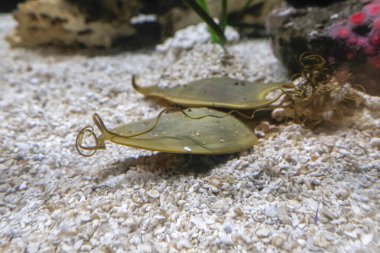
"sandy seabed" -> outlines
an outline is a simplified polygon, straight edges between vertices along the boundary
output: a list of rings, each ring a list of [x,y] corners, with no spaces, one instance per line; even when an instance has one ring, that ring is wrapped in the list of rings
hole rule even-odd
[[[354,117],[337,126],[321,127],[311,131],[293,123],[270,125],[271,133],[266,134],[253,149],[235,155],[213,156],[176,155],[145,151],[108,144],[107,149],[90,158],[80,157],[73,146],[79,129],[91,123],[91,115],[97,111],[110,126],[154,116],[167,105],[157,100],[146,99],[131,88],[131,75],[138,75],[143,84],[180,85],[192,80],[212,76],[228,76],[250,80],[285,80],[284,71],[272,54],[268,40],[243,41],[227,47],[232,56],[225,64],[222,51],[217,45],[203,44],[187,50],[169,49],[163,52],[144,50],[102,54],[47,48],[33,50],[11,49],[4,39],[15,25],[10,15],[0,15],[0,244],[0,252],[282,252],[380,252],[380,150],[380,110],[361,108],[356,111]]]

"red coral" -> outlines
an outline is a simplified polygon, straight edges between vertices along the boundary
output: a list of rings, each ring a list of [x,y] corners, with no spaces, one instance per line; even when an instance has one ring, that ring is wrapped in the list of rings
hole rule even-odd
[[[376,0],[368,4],[360,11],[353,14],[346,21],[341,21],[331,28],[330,33],[331,38],[336,41],[343,47],[347,60],[353,60],[357,54],[369,57],[375,56],[380,54],[380,0]]]
[[[329,28],[327,36],[333,41],[328,59],[332,62],[342,66],[346,65],[352,70],[353,74],[354,82],[361,83],[369,94],[380,96],[380,87],[379,83],[380,77],[380,0],[375,0],[368,3],[361,9],[351,15],[347,18],[336,22]]]
[[[378,47],[380,44],[380,31],[376,31],[370,36],[369,40],[371,44],[371,45],[376,46]]]
[[[380,1],[376,1],[376,2],[369,4],[366,6],[365,6],[363,10],[369,15],[372,17],[376,17],[376,16],[380,15]]]
[[[355,26],[359,26],[364,24],[365,22],[366,17],[364,13],[362,12],[358,12],[354,14],[350,17],[350,22]]]
[[[380,31],[380,17],[378,18],[375,20],[374,19],[373,29]]]
[[[343,27],[337,30],[337,34],[341,39],[345,39],[349,38],[351,32],[350,31],[347,27]]]
[[[368,43],[366,39],[362,38],[358,38],[356,42],[356,43],[359,47],[364,48],[368,46]]]

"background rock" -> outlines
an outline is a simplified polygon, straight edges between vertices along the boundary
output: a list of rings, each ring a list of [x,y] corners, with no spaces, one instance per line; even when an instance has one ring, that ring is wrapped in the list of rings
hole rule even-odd
[[[267,28],[271,34],[274,51],[277,57],[279,57],[288,69],[291,74],[299,72],[299,56],[306,51],[311,51],[319,54],[328,59],[329,63],[333,64],[339,79],[343,82],[350,78],[350,82],[364,86],[367,92],[374,95],[380,95],[380,85],[378,85],[380,77],[380,1],[372,1],[364,0],[360,1],[352,0],[334,1],[331,5],[300,8],[296,8],[291,6],[276,10],[269,16]]]
[[[82,45],[89,47],[110,47],[115,44],[144,44],[148,41],[155,43],[173,35],[177,31],[193,24],[197,24],[202,21],[195,12],[186,6],[179,0],[170,0],[166,1],[152,0],[134,1],[119,0],[30,0],[20,5],[15,15],[18,25],[8,40],[15,46],[33,47],[47,44]],[[245,0],[228,1],[228,20],[231,25],[239,28],[239,32],[252,36],[262,36],[265,32],[265,19],[272,9],[281,5],[282,0],[256,0],[249,3]],[[211,17],[218,17],[221,13],[221,1],[209,0],[207,2]],[[124,38],[132,39],[124,43],[123,37]],[[136,40],[130,38],[133,33]]]
[[[139,4],[138,0],[130,1],[104,0],[90,1],[83,0],[79,1],[66,0],[38,0],[36,1],[28,1],[19,5],[15,18],[18,22],[18,26],[8,38],[12,45],[17,46],[33,47],[46,44],[55,44],[72,45],[79,44],[91,47],[97,46],[110,47],[115,40],[133,34],[134,30],[129,21],[131,17],[137,14]]]

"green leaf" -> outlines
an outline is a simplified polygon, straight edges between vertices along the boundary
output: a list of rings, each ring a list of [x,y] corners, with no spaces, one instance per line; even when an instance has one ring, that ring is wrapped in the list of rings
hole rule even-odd
[[[197,2],[208,15],[209,15],[209,10],[207,4],[205,0],[197,0]]]
[[[234,153],[250,148],[257,143],[257,139],[254,133],[243,123],[231,115],[226,113],[206,108],[190,108],[184,111],[179,111],[168,113],[162,113],[156,118],[128,124],[122,125],[109,131],[98,114],[94,114],[93,119],[102,134],[97,138],[90,127],[85,128],[78,134],[77,141],[77,149],[83,155],[83,150],[92,151],[91,156],[99,149],[105,149],[105,141],[109,141],[118,144],[142,149],[172,153],[197,154],[205,154],[210,155]],[[95,138],[96,145],[92,147],[83,146],[83,139],[87,133]]]
[[[222,7],[222,11],[220,19],[220,25],[219,25],[221,28],[224,33],[227,26],[227,20],[228,16],[227,9],[227,0],[222,0],[221,3]]]
[[[209,15],[207,6],[205,2],[202,3],[203,0],[199,0],[198,4],[196,1],[192,0],[183,0],[184,3],[194,10],[209,27],[209,30],[210,28],[212,32],[211,35],[213,38],[212,33],[216,34],[218,41],[223,47],[227,40],[224,33],[223,29],[216,23],[210,15]],[[206,6],[206,9],[202,8]]]
[[[204,79],[192,82],[186,85],[169,88],[163,88],[156,86],[142,87],[137,85],[134,76],[132,80],[133,87],[139,92],[147,96],[158,97],[173,103],[186,106],[223,108],[236,109],[255,109],[264,107],[270,105],[279,98],[267,99],[266,96],[272,91],[281,90],[284,84],[280,83],[249,82],[225,77]]]

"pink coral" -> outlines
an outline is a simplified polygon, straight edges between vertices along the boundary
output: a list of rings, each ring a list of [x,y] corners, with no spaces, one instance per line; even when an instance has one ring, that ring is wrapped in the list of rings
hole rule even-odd
[[[361,12],[358,12],[354,14],[350,17],[350,21],[352,25],[357,26],[363,25],[365,21],[366,17],[365,13]]]
[[[380,15],[380,1],[375,1],[375,2],[367,5],[362,9],[371,17],[376,17]]]
[[[363,9],[353,14],[345,21],[335,24],[330,30],[330,35],[332,39],[336,41],[343,47],[345,54],[345,58],[348,60],[353,60],[357,54],[368,57],[370,66],[375,68],[379,68],[380,62],[379,58],[380,50],[380,0],[376,0],[364,6]]]

